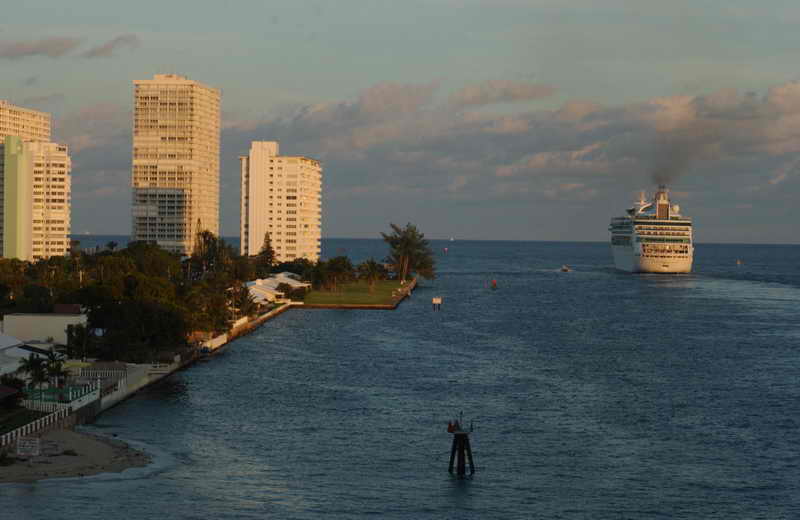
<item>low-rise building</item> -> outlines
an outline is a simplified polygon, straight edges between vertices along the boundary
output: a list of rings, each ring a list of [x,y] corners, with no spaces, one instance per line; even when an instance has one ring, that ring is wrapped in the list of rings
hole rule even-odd
[[[2,330],[3,334],[18,338],[24,342],[43,341],[67,345],[67,326],[72,325],[79,325],[88,326],[87,314],[34,313],[15,313],[5,315],[2,324]]]

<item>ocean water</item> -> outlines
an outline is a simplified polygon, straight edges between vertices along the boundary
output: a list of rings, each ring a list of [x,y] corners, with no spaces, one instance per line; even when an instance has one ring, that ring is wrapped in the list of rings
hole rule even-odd
[[[435,242],[440,277],[424,284],[395,311],[291,311],[228,346],[223,355],[188,368],[100,416],[92,429],[117,434],[156,455],[154,465],[116,475],[0,486],[0,518],[32,519],[169,518],[320,518],[765,519],[800,518],[800,246],[698,245],[692,275],[633,275],[615,272],[607,243]],[[457,480],[447,474],[450,441],[446,423],[460,412],[475,425],[472,440],[477,471],[473,479]],[[348,254],[355,260],[386,255],[378,240],[327,240],[325,255]],[[445,298],[440,312],[432,311],[430,301],[435,295]],[[566,262],[574,272],[558,271]]]

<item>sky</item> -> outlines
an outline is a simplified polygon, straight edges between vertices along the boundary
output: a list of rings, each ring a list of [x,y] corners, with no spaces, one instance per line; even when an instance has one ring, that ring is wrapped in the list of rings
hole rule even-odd
[[[694,218],[697,242],[798,243],[796,204],[800,197],[800,3],[774,0],[767,6],[745,0],[569,0],[238,0],[231,2],[140,0],[136,2],[27,0],[3,6],[0,21],[0,99],[53,113],[53,139],[70,145],[73,161],[73,233],[129,234],[133,80],[159,73],[177,73],[222,89],[221,234],[239,234],[239,158],[254,140],[278,140],[284,154],[310,156],[323,162],[323,237],[375,238],[392,223],[414,223],[430,238],[607,241],[609,219],[622,214],[642,189],[651,192],[658,181],[666,182],[684,213]]]

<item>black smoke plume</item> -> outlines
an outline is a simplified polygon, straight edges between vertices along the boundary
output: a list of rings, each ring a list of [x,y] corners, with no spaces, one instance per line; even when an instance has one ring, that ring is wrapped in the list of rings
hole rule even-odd
[[[696,161],[713,158],[719,150],[722,128],[720,121],[712,119],[693,119],[686,123],[666,131],[656,131],[653,146],[651,178],[655,184],[671,185],[682,175],[687,172]]]

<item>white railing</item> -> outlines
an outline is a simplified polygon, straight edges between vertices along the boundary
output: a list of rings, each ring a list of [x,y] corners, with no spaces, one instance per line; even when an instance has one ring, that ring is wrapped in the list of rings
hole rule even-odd
[[[67,409],[62,409],[48,415],[18,428],[0,436],[0,446],[10,445],[20,437],[33,435],[43,430],[58,424],[68,418],[71,412]]]
[[[102,370],[87,368],[82,368],[79,373],[79,377],[89,379],[110,379],[115,380],[124,378],[127,374],[127,369],[123,370],[116,369],[110,370]]]
[[[101,389],[100,386],[95,385],[91,391],[74,400],[69,403],[69,407],[74,411],[76,411],[96,401],[100,398]]]
[[[72,388],[63,390],[60,395],[70,400],[61,402],[45,401],[34,399],[23,399],[20,404],[24,407],[31,410],[50,413],[63,409],[77,410],[93,402],[99,398],[100,394],[100,386],[96,382],[79,389]]]
[[[27,409],[41,412],[50,413],[63,409],[67,409],[70,407],[69,403],[64,403],[58,402],[23,399],[20,404]]]

